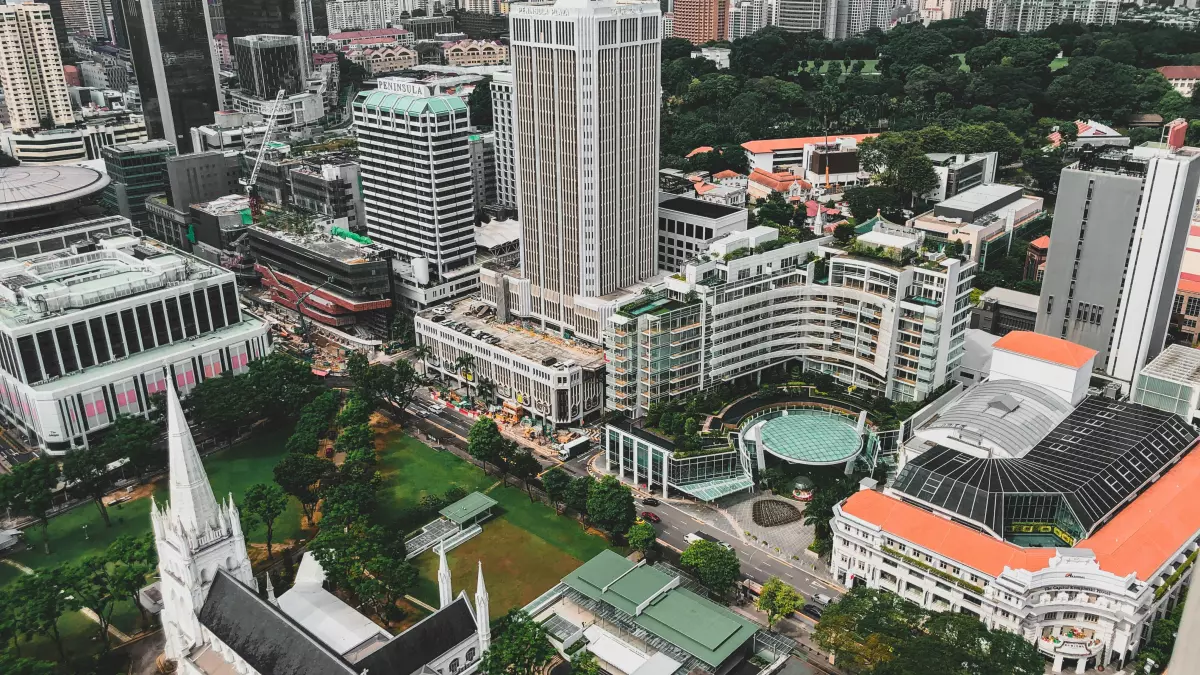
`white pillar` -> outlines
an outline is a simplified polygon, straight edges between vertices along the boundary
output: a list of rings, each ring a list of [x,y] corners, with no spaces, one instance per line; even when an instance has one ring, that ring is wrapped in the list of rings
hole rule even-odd
[[[481,562],[479,562],[476,595],[475,593],[477,630],[480,645],[479,649],[480,659],[490,646],[490,618],[489,597],[485,585]]]
[[[662,456],[662,498],[668,498],[668,453],[663,451]]]
[[[444,542],[438,544],[439,556],[439,564],[438,579],[440,608],[446,608],[452,603],[453,599],[451,574],[449,570],[444,547]]]
[[[632,479],[633,486],[636,488],[638,484],[638,451],[636,439],[633,445],[632,462],[632,468],[633,474]]]
[[[1089,659],[1085,656],[1078,658],[1075,671],[1078,675],[1082,675],[1085,671],[1086,665],[1088,660]]]
[[[623,481],[625,478],[625,459],[623,450],[624,448],[624,441],[626,437],[623,432],[619,438],[618,449],[619,479]]]
[[[1059,655],[1055,655],[1053,664],[1052,668],[1052,672],[1057,673],[1061,673],[1063,666],[1063,656]]]

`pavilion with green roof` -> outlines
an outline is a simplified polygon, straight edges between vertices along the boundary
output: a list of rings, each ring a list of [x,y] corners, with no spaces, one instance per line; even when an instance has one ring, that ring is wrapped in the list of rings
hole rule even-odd
[[[498,502],[489,496],[476,491],[440,510],[439,513],[461,529],[489,518],[492,514],[491,512]]]

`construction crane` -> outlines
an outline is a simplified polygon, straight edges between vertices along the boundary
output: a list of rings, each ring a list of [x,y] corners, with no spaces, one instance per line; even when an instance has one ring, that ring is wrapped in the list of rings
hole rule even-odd
[[[261,201],[258,197],[255,186],[268,143],[275,125],[283,100],[286,96],[286,90],[280,87],[267,120],[267,124],[262,141],[249,178],[244,181],[247,195],[249,199],[252,216],[257,221],[261,213]]]

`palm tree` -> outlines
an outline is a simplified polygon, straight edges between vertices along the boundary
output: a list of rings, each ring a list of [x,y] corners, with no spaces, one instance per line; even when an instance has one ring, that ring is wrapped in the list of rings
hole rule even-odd
[[[495,399],[495,384],[490,379],[484,378],[479,380],[476,386],[476,397],[482,401],[485,406],[490,404]]]
[[[418,344],[412,351],[412,360],[416,362],[420,362],[422,366],[422,375],[428,375],[428,367],[426,363],[426,359],[433,355],[433,348],[428,344]]]
[[[453,366],[455,373],[464,383],[464,391],[469,390],[469,383],[466,376],[472,369],[475,361],[475,356],[468,354],[462,354],[455,359]]]

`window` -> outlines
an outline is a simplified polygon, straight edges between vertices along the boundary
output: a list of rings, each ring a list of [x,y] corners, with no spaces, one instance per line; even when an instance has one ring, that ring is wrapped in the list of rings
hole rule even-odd
[[[219,329],[225,327],[226,323],[225,314],[221,304],[220,288],[213,286],[206,289],[207,296],[208,308],[213,330]]]
[[[218,376],[222,373],[222,365],[219,350],[202,355],[201,359],[204,377],[207,379]]]
[[[26,375],[27,383],[33,383],[40,382],[43,378],[42,371],[40,365],[33,336],[26,335],[18,338],[17,342],[19,355]]]
[[[141,339],[142,350],[148,350],[153,348],[156,344],[154,334],[154,328],[152,323],[149,309],[147,305],[141,305],[136,308],[137,325]]]
[[[185,396],[196,385],[196,378],[192,361],[190,359],[174,363],[172,366],[174,370],[177,388],[181,396]]]
[[[167,381],[162,368],[143,373],[146,386],[147,395],[153,395],[157,393],[166,391]]]
[[[194,313],[192,295],[185,294],[179,297],[179,304],[182,315],[183,327],[186,337],[194,337],[197,333],[197,326],[196,317]]]
[[[1077,612],[1069,611],[1067,612],[1063,612],[1062,617],[1065,620],[1073,620],[1077,618]]]
[[[109,424],[109,415],[107,405],[103,393],[103,388],[97,388],[84,392],[81,397],[87,425],[90,430],[102,426]]]
[[[1189,316],[1200,316],[1200,296],[1187,297],[1186,304],[1186,308],[1184,313]]]
[[[123,332],[126,347],[129,354],[136,354],[143,350],[138,335],[133,310],[126,309],[120,312],[120,322]]]
[[[61,376],[62,373],[54,341],[53,334],[49,330],[36,333],[37,346],[41,356],[43,364],[45,368],[45,373],[48,378]]]
[[[460,661],[457,657],[450,662],[449,667],[449,671],[453,674],[458,673],[461,667]]]
[[[79,322],[72,325],[72,332],[75,345],[79,353],[80,365],[83,369],[93,366],[96,362],[93,355],[91,341],[89,338],[87,326],[84,322]]]
[[[229,356],[230,370],[235,374],[241,374],[248,371],[249,356],[246,346],[243,342],[242,344],[233,345],[229,349]]]
[[[159,345],[170,344],[170,337],[167,326],[166,313],[162,302],[155,302],[150,305],[150,310],[153,321],[155,336]]]
[[[206,333],[212,330],[209,318],[208,307],[204,290],[195,290],[193,296],[196,316],[199,323],[200,333]]]
[[[474,661],[476,657],[476,648],[470,648],[466,654],[466,660],[468,664]]]
[[[1088,613],[1083,615],[1083,620],[1087,622],[1092,622],[1094,623],[1099,621],[1099,616],[1097,615]]]
[[[119,414],[132,414],[141,412],[141,407],[138,400],[137,392],[133,378],[128,378],[114,384],[116,406]]]

